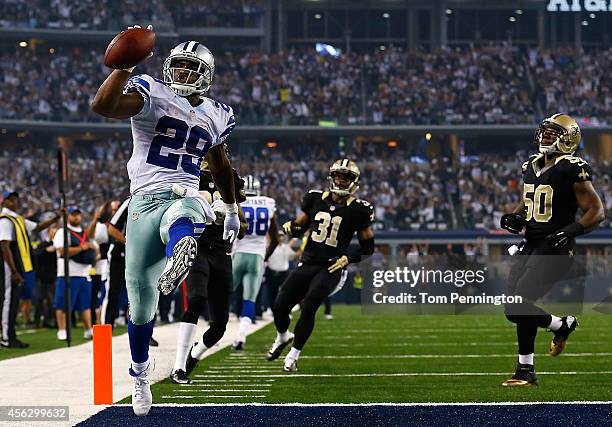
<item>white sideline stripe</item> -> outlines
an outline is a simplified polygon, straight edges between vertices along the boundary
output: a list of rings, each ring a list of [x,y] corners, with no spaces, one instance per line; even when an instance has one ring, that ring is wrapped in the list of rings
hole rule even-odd
[[[422,359],[430,359],[461,358],[497,358],[516,357],[515,355],[503,354],[405,354],[401,355],[336,355],[308,356],[301,356],[300,359]],[[564,357],[603,357],[612,356],[612,352],[608,352],[604,353],[564,353]],[[548,354],[543,353],[542,354],[538,354],[535,356],[548,356]]]
[[[240,407],[250,406],[273,407],[370,407],[377,406],[400,407],[458,406],[511,406],[550,405],[612,405],[612,401],[531,401],[509,402],[500,401],[502,402],[410,402],[394,403],[390,402],[370,403],[300,403],[296,402],[279,404],[275,403],[203,403],[197,404],[175,403],[153,404],[154,407]],[[113,406],[122,407],[131,407],[131,404],[114,404]],[[164,398],[169,398],[173,396],[161,396]]]
[[[267,395],[207,395],[204,397],[209,398],[231,399],[234,398],[265,398]],[[195,395],[191,396],[185,395],[177,395],[175,396],[162,396],[163,399],[191,399],[202,398],[202,395]]]
[[[508,376],[509,372],[412,372],[408,373],[370,373],[348,374],[301,374],[297,373],[277,374],[264,376],[258,375],[246,375],[252,378],[287,378],[310,377],[407,377],[430,376]],[[536,373],[539,375],[612,375],[612,371],[591,371],[587,372],[581,371],[545,371]],[[215,376],[221,378],[226,376]]]

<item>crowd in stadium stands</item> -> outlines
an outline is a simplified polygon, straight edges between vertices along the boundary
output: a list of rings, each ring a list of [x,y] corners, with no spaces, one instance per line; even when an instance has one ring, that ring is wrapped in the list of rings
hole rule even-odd
[[[137,24],[144,25],[153,24],[157,30],[167,30],[175,27],[203,26],[210,27],[246,27],[259,25],[264,9],[262,0],[210,0],[197,2],[186,0],[151,0],[143,1],[127,0],[123,1],[111,0],[9,0],[0,2],[0,27],[8,27],[87,30],[118,30],[130,25]]]
[[[325,189],[330,160],[346,155],[358,160],[362,173],[359,196],[373,203],[376,210],[376,228],[382,230],[439,231],[454,229],[497,229],[502,214],[511,211],[520,198],[520,165],[526,157],[525,152],[515,156],[487,155],[469,157],[455,165],[445,157],[428,159],[416,150],[390,149],[383,144],[368,144],[351,146],[341,150],[324,144],[305,144],[288,148],[263,148],[254,152],[235,154],[231,161],[241,175],[253,174],[261,179],[264,194],[276,198],[280,222],[296,216],[303,194],[309,189]],[[74,148],[71,154],[71,170],[72,184],[68,197],[71,204],[78,204],[86,213],[93,213],[99,204],[110,199],[122,199],[128,195],[128,183],[125,165],[131,152],[130,141],[107,141]],[[0,169],[7,171],[0,179],[0,187],[19,189],[24,207],[28,208],[27,215],[36,218],[42,213],[58,208],[59,198],[56,181],[56,153],[42,148],[24,149],[17,145],[5,144],[0,151]],[[600,192],[608,213],[608,218],[612,217],[612,161],[589,159],[596,173],[596,188]],[[611,227],[607,221],[604,227]]]
[[[275,124],[294,125],[319,124],[320,120],[330,120],[342,124],[491,124],[536,123],[543,115],[562,110],[576,117],[580,123],[603,124],[612,123],[612,77],[608,71],[612,65],[612,48],[583,54],[574,49],[554,51],[529,51],[525,55],[503,47],[473,49],[450,49],[429,53],[391,48],[371,54],[348,54],[338,58],[322,57],[309,50],[292,50],[277,54],[251,52],[243,54],[216,53],[217,69],[209,96],[233,107],[239,124],[264,125]],[[92,121],[101,120],[89,108],[93,95],[109,71],[101,63],[101,51],[78,48],[53,52],[34,52],[28,48],[19,48],[18,56],[13,50],[0,51],[0,118],[45,120]],[[159,46],[155,56],[137,70],[161,78],[162,63],[169,46]]]
[[[13,1],[9,0],[0,2],[0,27],[14,27],[60,29],[91,30],[115,30],[139,23],[161,23],[168,14],[164,12],[164,6],[162,0],[150,0],[144,1],[128,0],[119,2],[115,0],[27,0]]]
[[[177,26],[194,27],[251,27],[260,25],[264,11],[264,2],[261,0],[208,0],[204,2],[195,2],[191,0],[173,0],[172,5],[169,9]]]

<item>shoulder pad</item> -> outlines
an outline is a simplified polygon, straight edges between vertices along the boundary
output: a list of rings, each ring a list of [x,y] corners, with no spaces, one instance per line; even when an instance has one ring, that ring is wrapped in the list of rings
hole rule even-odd
[[[587,161],[579,157],[570,155],[564,155],[556,158],[555,163],[555,165],[559,163],[564,160],[565,160],[571,164],[576,164],[577,166],[581,166],[588,165]]]
[[[362,205],[367,208],[372,210],[373,209],[373,205],[367,201],[362,199],[357,199],[356,201],[357,203]]]
[[[526,172],[527,169],[530,162],[528,161],[527,161],[522,164],[521,168],[524,174],[525,171]]]
[[[234,129],[236,125],[234,114],[232,107],[221,102],[208,98],[204,98],[204,100],[209,102],[214,107],[208,111],[209,116],[213,119],[217,132],[217,139],[221,142],[227,138]]]

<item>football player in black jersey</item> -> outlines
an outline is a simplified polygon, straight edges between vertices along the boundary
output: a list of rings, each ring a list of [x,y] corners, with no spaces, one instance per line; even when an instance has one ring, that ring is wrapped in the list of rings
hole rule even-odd
[[[588,163],[574,154],[581,140],[581,132],[575,120],[564,114],[556,114],[542,121],[535,135],[535,141],[539,146],[539,154],[532,156],[522,166],[524,184],[522,201],[513,213],[504,215],[501,220],[501,227],[518,235],[525,227],[525,238],[511,268],[509,279],[509,294],[523,296],[523,303],[506,305],[506,317],[516,325],[519,348],[518,364],[514,375],[504,382],[502,386],[523,386],[538,385],[533,361],[534,345],[538,327],[547,329],[553,333],[549,354],[556,357],[565,349],[568,337],[579,324],[574,316],[557,317],[546,312],[534,303],[550,291],[556,282],[573,277],[575,264],[573,250],[576,237],[592,230],[604,219],[604,207],[592,184],[593,172]],[[576,221],[578,207],[583,215]]]
[[[223,240],[223,226],[224,206],[210,172],[205,161],[202,162],[199,189],[201,195],[211,203],[218,220],[207,226],[198,241],[197,256],[186,280],[188,301],[187,309],[182,316],[177,339],[177,349],[175,365],[169,379],[178,384],[187,384],[191,382],[188,376],[193,370],[207,349],[216,344],[224,335],[229,315],[230,296],[233,291],[231,245],[227,240]],[[199,343],[193,344],[198,319],[204,312],[208,307],[209,326]],[[234,169],[234,177],[236,200],[239,204],[246,199],[243,181]],[[243,212],[239,208],[239,216],[241,224],[238,236],[239,240],[244,236],[247,225]]]
[[[342,159],[335,162],[330,168],[328,191],[310,191],[304,196],[301,207],[303,212],[296,220],[285,223],[283,227],[285,233],[292,237],[299,237],[309,230],[310,232],[301,258],[296,268],[287,278],[281,287],[273,305],[274,320],[277,331],[277,336],[266,357],[270,361],[277,359],[287,345],[293,342],[293,346],[284,360],[284,371],[296,371],[299,356],[314,327],[316,311],[327,296],[338,290],[346,279],[346,266],[350,263],[357,263],[374,253],[374,236],[371,226],[374,217],[372,204],[353,196],[358,187],[360,175],[357,165],[349,159]],[[294,329],[295,335],[288,331],[291,309],[300,302],[301,315]],[[360,245],[349,245],[356,232]]]

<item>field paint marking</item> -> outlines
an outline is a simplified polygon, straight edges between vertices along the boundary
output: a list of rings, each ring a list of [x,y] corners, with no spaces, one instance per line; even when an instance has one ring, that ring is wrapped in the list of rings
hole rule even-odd
[[[197,383],[214,382],[212,381],[220,382],[224,381],[231,382],[253,382],[253,380],[247,379],[238,379],[218,380],[209,379],[207,380],[193,380],[191,381]],[[194,376],[197,378],[208,378],[208,375],[198,374]],[[262,380],[258,380],[261,381],[273,382],[276,380],[269,379],[270,380],[266,379]]]
[[[515,357],[515,355],[505,354],[406,354],[402,355],[333,355],[311,356],[301,356],[300,359],[422,359],[432,359],[439,358],[443,359],[448,358],[498,358]],[[564,357],[601,357],[612,356],[612,353],[608,352],[606,353],[570,353],[564,354]],[[535,356],[548,356],[548,354],[538,354]]]
[[[531,401],[509,402],[500,401],[502,402],[407,402],[395,403],[391,402],[369,403],[300,403],[296,402],[290,403],[259,403],[255,402],[251,403],[201,403],[197,404],[173,403],[153,404],[154,407],[241,407],[249,406],[274,407],[370,407],[374,406],[407,407],[446,406],[519,406],[542,405],[612,405],[612,401]],[[132,404],[113,404],[114,407],[127,407],[131,408]],[[171,398],[174,396],[162,396],[162,398]]]
[[[267,373],[276,372],[277,370],[278,369],[271,368],[269,369],[245,370],[231,370],[231,374],[234,375],[238,375],[252,373]],[[210,368],[205,372],[211,372],[209,373],[215,374],[226,371],[228,371],[228,369],[214,369]]]
[[[376,347],[408,347],[412,346],[421,347],[448,346],[484,346],[488,347],[493,346],[516,346],[518,342],[497,342],[493,343],[475,342],[443,342],[437,341],[435,342],[414,342],[392,343],[384,343],[376,344]],[[308,348],[332,348],[339,347],[343,348],[360,347],[370,347],[373,345],[369,343],[354,343],[350,344],[346,343],[309,343]],[[610,341],[579,341],[573,338],[572,345],[591,345],[610,344]]]
[[[265,398],[267,395],[205,395],[207,396],[201,395],[195,395],[191,396],[187,395],[177,395],[175,396],[162,396],[163,399],[190,399],[213,398],[227,399],[240,398]]]
[[[197,393],[201,394],[201,392],[213,392],[217,393],[234,392],[253,392],[266,393],[271,390],[265,389],[226,389],[214,388],[210,389],[204,388],[200,388],[201,386],[196,387],[198,388],[182,389],[181,392],[184,393]]]
[[[258,375],[246,375],[252,378],[287,378],[310,377],[402,377],[435,376],[507,376],[509,372],[421,372],[411,372],[409,373],[370,373],[348,374],[302,374],[296,373],[276,374],[264,376]],[[545,371],[536,373],[539,375],[612,375],[612,371],[591,371],[587,372],[581,371]],[[225,376],[215,376],[221,378]]]
[[[352,339],[361,340],[369,338],[369,337],[351,335],[329,335],[321,334],[317,331],[316,336],[312,335],[318,340],[341,340],[345,341],[348,339]],[[431,335],[398,335],[394,337],[396,340],[411,339],[433,339],[438,342],[438,338],[448,338],[448,335]],[[500,339],[515,339],[516,336],[514,331],[510,331],[505,334],[487,334],[485,338],[489,339],[493,338]],[[596,334],[590,334],[589,337],[600,337],[604,338],[609,337],[609,333],[598,333]],[[380,334],[384,335],[385,332],[381,331]],[[485,342],[483,345],[487,345]]]

